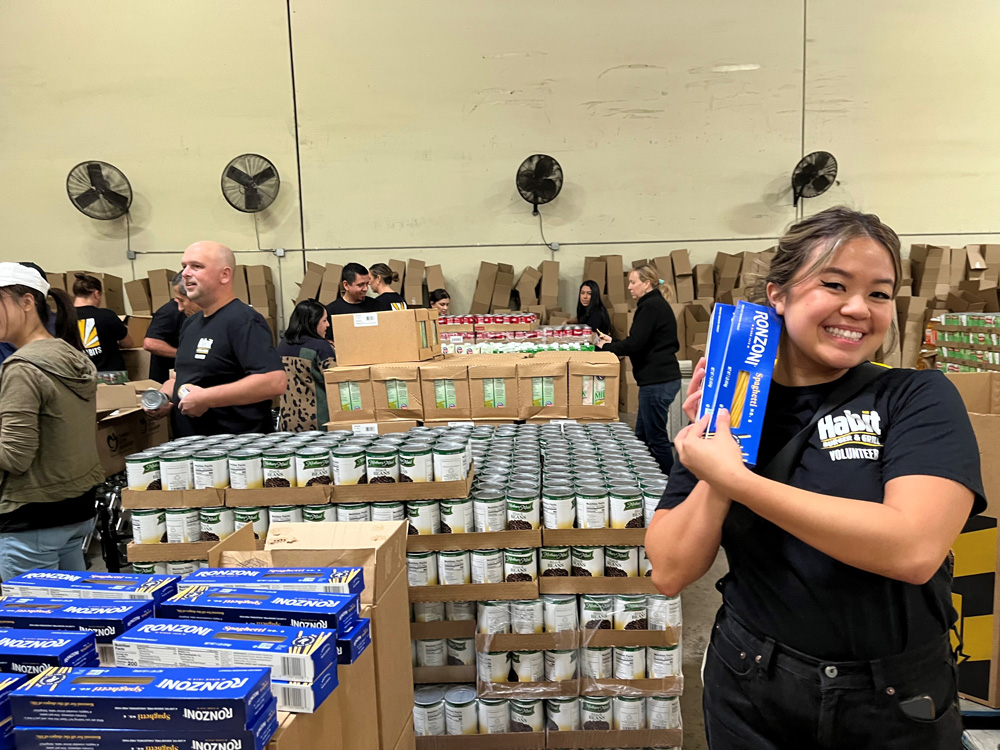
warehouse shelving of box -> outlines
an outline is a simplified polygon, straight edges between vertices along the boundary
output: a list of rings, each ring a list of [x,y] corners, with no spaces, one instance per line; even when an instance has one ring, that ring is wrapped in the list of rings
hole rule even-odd
[[[936,360],[939,369],[945,372],[952,373],[986,371],[1000,371],[1000,314],[990,313],[946,313],[940,317],[939,321],[932,331],[937,353]]]
[[[437,505],[438,522],[411,514],[408,560],[417,703],[413,709],[420,747],[449,747],[450,735],[462,734],[472,747],[537,747],[554,742],[566,747],[666,746],[680,743],[680,716],[676,697],[681,693],[679,601],[658,595],[650,582],[648,561],[641,551],[647,514],[650,518],[666,482],[624,425],[562,423],[498,427],[482,440],[473,440],[477,477],[471,497],[442,501]],[[598,714],[618,703],[635,713],[635,703],[659,700],[653,725],[625,717],[626,734],[615,734],[613,708],[605,729]],[[610,658],[609,671],[615,666],[613,652],[616,647],[635,662],[642,653],[642,673],[585,672],[581,667],[592,654]],[[560,441],[580,452],[579,487],[559,488]],[[512,475],[499,487],[495,447],[510,440],[509,473],[534,474],[536,486],[520,488]],[[596,471],[606,468],[611,481],[633,468],[631,479],[644,478],[645,487],[586,487]],[[578,595],[591,606],[604,604],[608,630],[582,627],[593,620],[580,618]],[[616,441],[634,447],[633,464],[615,460]],[[580,730],[580,700],[586,700],[591,728]],[[654,600],[657,631],[649,629],[646,598]],[[546,722],[543,701],[551,711],[563,706],[562,721]],[[656,649],[656,670],[646,675],[645,653]],[[470,658],[469,642],[474,632],[476,661]],[[591,432],[597,432],[599,452],[590,442]],[[439,533],[442,518],[452,533]],[[616,611],[618,599],[632,604]]]

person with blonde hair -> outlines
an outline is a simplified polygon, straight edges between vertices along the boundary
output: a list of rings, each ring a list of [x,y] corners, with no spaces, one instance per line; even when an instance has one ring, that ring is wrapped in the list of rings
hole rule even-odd
[[[370,288],[376,295],[375,300],[380,311],[406,310],[407,306],[405,299],[391,288],[391,283],[398,283],[400,278],[398,273],[393,271],[387,264],[378,263],[371,266],[369,270],[371,277]]]
[[[634,377],[639,387],[638,409],[635,431],[636,436],[646,443],[663,472],[668,475],[674,461],[671,441],[667,429],[669,407],[680,390],[681,374],[676,355],[679,348],[676,319],[672,309],[660,290],[661,281],[655,268],[647,263],[632,269],[629,274],[628,290],[637,303],[632,325],[626,339],[614,342],[607,331],[599,335],[597,347],[620,356],[627,356],[631,359]]]
[[[705,659],[703,701],[707,736],[711,750],[833,748],[956,750],[963,745],[954,656],[949,635],[958,617],[952,603],[949,549],[968,519],[986,508],[975,436],[957,389],[941,372],[886,368],[869,363],[891,331],[895,297],[901,283],[899,238],[879,217],[836,206],[798,222],[782,238],[765,277],[747,290],[752,301],[772,306],[783,322],[756,466],[747,467],[731,434],[728,411],[720,409],[714,437],[704,439],[708,418],[685,427],[675,439],[679,458],[645,537],[654,586],[673,596],[708,572],[722,545],[730,570],[717,585],[723,596]],[[705,370],[704,359],[697,365],[683,409],[695,421]]]

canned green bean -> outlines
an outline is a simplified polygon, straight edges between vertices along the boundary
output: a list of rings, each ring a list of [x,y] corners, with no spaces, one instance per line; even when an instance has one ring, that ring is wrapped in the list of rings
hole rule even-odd
[[[166,513],[166,534],[167,542],[173,544],[180,544],[201,541],[201,532],[199,508],[167,508]]]
[[[432,449],[430,443],[410,443],[399,447],[399,463],[400,481],[416,483],[434,481]]]
[[[136,574],[149,575],[157,574],[162,575],[167,575],[167,567],[166,562],[132,562],[132,572]]]
[[[263,484],[265,488],[294,487],[296,483],[294,453],[291,449],[280,447],[273,447],[262,452],[262,464],[264,479]]]
[[[328,449],[320,447],[306,445],[297,450],[294,457],[295,467],[296,485],[300,487],[319,485],[328,485],[332,484],[330,465],[330,453]]]
[[[371,521],[399,521],[406,519],[406,509],[403,503],[398,501],[383,501],[371,503]]]
[[[638,577],[638,551],[636,547],[630,546],[605,546],[604,551],[605,564],[604,575],[610,577]]]
[[[344,443],[331,451],[331,464],[334,485],[354,485],[367,483],[366,466],[366,457],[365,448],[359,445],[352,445]]]
[[[221,489],[229,486],[229,466],[227,454],[223,451],[211,449],[198,452],[192,458],[194,489]]]
[[[428,535],[440,533],[441,528],[440,509],[438,500],[411,500],[406,503],[406,515],[409,521],[408,534],[413,535]]]
[[[193,465],[192,461],[193,451],[183,449],[161,454],[159,459],[160,467],[160,476],[163,489],[172,491],[193,489]]]
[[[222,541],[235,532],[235,518],[233,509],[220,506],[214,507],[204,507],[199,510],[200,531],[201,541]]]
[[[127,482],[129,490],[144,491],[149,490],[153,491],[162,489],[160,474],[160,460],[158,455],[145,452],[128,455],[125,460],[126,466]]]
[[[466,447],[463,443],[453,442],[439,442],[434,446],[432,456],[434,480],[439,482],[448,481],[460,481],[465,479],[467,473],[465,469],[466,453]]]
[[[471,498],[457,498],[455,499],[444,499],[439,502],[440,514],[440,533],[469,533],[474,531],[474,523],[473,502]]]

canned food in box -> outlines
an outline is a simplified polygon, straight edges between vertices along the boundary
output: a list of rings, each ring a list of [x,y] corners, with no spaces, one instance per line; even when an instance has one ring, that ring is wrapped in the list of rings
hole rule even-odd
[[[411,500],[406,503],[406,514],[409,521],[408,528],[408,535],[427,535],[440,533],[441,525],[439,504],[437,500]]]
[[[544,546],[540,549],[539,560],[540,560],[539,567],[540,576],[545,577],[559,576],[560,577],[566,577],[570,576],[571,570],[571,559],[570,548],[567,546]]]
[[[511,699],[510,704],[510,715],[511,731],[516,732],[540,732],[544,731],[543,706],[541,699]]]
[[[585,629],[611,629],[613,616],[614,600],[610,595],[599,594],[595,595],[580,595],[580,617],[581,627]]]
[[[607,491],[603,487],[596,485],[580,485],[576,491],[576,509],[577,527],[582,528],[606,528],[608,524],[608,506],[609,500]]]
[[[340,503],[335,506],[335,516],[337,522],[367,522],[371,520],[371,513],[370,506],[366,503]]]
[[[605,546],[604,551],[604,575],[610,577],[638,577],[638,552],[636,547],[628,546]]]
[[[263,487],[262,453],[259,449],[245,448],[229,453],[229,463],[230,485],[232,489],[259,489]]]
[[[564,698],[551,698],[546,700],[547,726],[550,731],[578,731],[580,727],[580,712],[579,699],[575,697],[568,697]]]
[[[406,509],[403,503],[398,501],[382,501],[371,503],[371,521],[397,521],[406,519]]]
[[[646,548],[643,546],[638,548],[639,562],[639,573],[641,577],[651,577],[652,573],[652,564],[646,553]]]
[[[638,595],[619,595],[615,597],[614,613],[613,618],[615,630],[648,630],[646,595],[640,594]]]
[[[499,550],[488,549],[484,550],[471,550],[471,569],[472,583],[500,583],[504,581],[504,572],[503,553]]]
[[[580,698],[580,712],[581,726],[583,730],[610,730],[612,725],[611,697],[585,696]]]
[[[640,646],[618,646],[613,648],[613,664],[614,678],[626,680],[642,679],[646,678],[645,663],[645,649]]]
[[[475,665],[475,641],[473,638],[447,639],[447,662],[449,666],[471,666]]]
[[[434,586],[438,585],[437,557],[435,552],[411,552],[407,551],[406,555],[409,586]]]
[[[604,577],[604,548],[599,546],[573,546],[571,550],[571,572],[573,576]]]
[[[468,472],[465,470],[466,448],[465,444],[454,442],[440,442],[433,447],[432,457],[434,481],[460,481],[465,479]]]
[[[369,484],[381,484],[398,483],[400,479],[398,450],[390,445],[381,444],[369,446],[366,450],[365,456],[367,479]]]
[[[517,682],[538,682],[543,680],[544,676],[544,661],[542,652],[539,650],[529,650],[527,651],[515,651],[511,653],[511,657],[512,667],[517,677]]]
[[[476,620],[476,602],[444,602],[444,617],[449,622],[458,622],[462,620]]]
[[[643,504],[644,510],[644,524],[648,528],[651,523],[658,505],[666,488],[666,481],[662,482],[650,483],[642,485]]]
[[[610,490],[611,527],[616,529],[623,528],[642,528],[644,524],[643,498],[638,488],[631,489],[617,486]]]
[[[478,603],[478,622],[477,629],[480,634],[506,634],[510,632],[510,615],[509,606],[506,601],[484,601]]]
[[[613,696],[613,730],[646,730],[645,697]]]
[[[221,506],[215,507],[204,507],[199,510],[200,531],[201,541],[222,541],[235,532],[235,515],[233,509]]]
[[[138,544],[156,544],[167,541],[167,512],[161,508],[142,509],[138,508],[132,511],[132,541]]]
[[[365,448],[359,445],[345,443],[333,449],[330,459],[334,485],[354,485],[367,483]]]
[[[511,663],[510,652],[506,651],[499,652],[477,652],[477,674],[480,682],[488,683],[507,682],[511,671]]]
[[[167,575],[178,576],[186,576],[191,574],[200,568],[200,561],[168,561],[166,564]]]
[[[478,734],[478,711],[476,689],[466,686],[457,686],[449,689],[446,694],[445,706],[446,722],[447,735],[473,735]]]
[[[668,678],[679,675],[681,670],[680,657],[680,650],[678,646],[647,646],[646,653],[646,664],[649,678],[654,679]]]
[[[314,523],[332,522],[336,521],[336,510],[332,504],[314,504],[312,505],[303,505],[302,510],[303,522]]]
[[[681,725],[681,715],[679,698],[674,696],[651,696],[647,699],[647,712],[649,729],[679,729]]]
[[[330,466],[330,451],[325,448],[306,445],[297,450],[294,456],[296,484],[300,487],[319,485],[330,485],[332,481]]]
[[[166,513],[166,537],[168,543],[177,544],[196,542],[201,541],[201,530],[199,512],[199,508],[167,508]]]
[[[527,490],[510,488],[507,493],[506,509],[507,515],[506,529],[511,530],[529,530],[538,529],[540,525],[539,499],[537,493]]]
[[[459,499],[445,499],[439,501],[440,515],[440,533],[468,533],[473,532],[475,527],[474,523],[473,502],[471,498],[463,498]]]
[[[428,639],[424,640],[417,640],[417,667],[441,667],[447,665],[446,650],[446,646],[445,639]]]
[[[264,487],[269,488],[294,487],[296,483],[294,454],[291,449],[280,447],[275,447],[262,451],[262,464],[264,479]]]
[[[577,606],[577,600],[575,595],[555,594],[546,594],[541,597],[543,608],[543,619],[545,632],[559,632],[578,629]]]
[[[542,633],[544,620],[542,600],[538,599],[530,600],[515,600],[510,602],[511,624],[511,632],[517,634],[531,634]]]
[[[167,575],[167,566],[166,562],[132,562],[132,571],[134,574],[149,575],[157,574],[162,575]]]
[[[445,616],[445,608],[443,602],[413,602],[414,614],[414,621],[419,623],[443,621]]]
[[[398,454],[399,458],[400,482],[425,482],[434,481],[432,449],[430,443],[411,443],[400,446]]]
[[[510,719],[508,701],[501,698],[495,699],[482,698],[478,699],[479,734],[503,734],[510,732]]]
[[[547,485],[542,488],[542,518],[544,528],[553,529],[568,529],[573,528],[576,514],[576,500],[571,486]]]
[[[217,489],[229,487],[229,468],[228,455],[223,451],[211,449],[195,453],[192,458],[193,466],[193,481],[194,489]]]
[[[414,707],[413,711],[414,725],[415,736],[439,736],[445,734],[446,729],[444,693],[441,689],[431,686],[421,686],[414,691]]]
[[[506,500],[501,492],[478,490],[473,495],[474,521],[475,532],[482,532],[502,531],[506,529]]]
[[[266,537],[269,526],[268,514],[266,509],[262,507],[253,507],[247,506],[234,508],[234,526],[237,531],[245,525],[252,525],[255,539],[261,539]]]
[[[537,580],[537,561],[535,548],[513,548],[504,550],[504,581],[509,582],[527,582]]]
[[[545,681],[563,681],[577,678],[578,658],[578,652],[575,648],[568,650],[548,650],[544,652]]]
[[[161,454],[159,458],[160,468],[160,476],[163,489],[173,491],[193,489],[193,473],[192,452],[187,450],[177,450]]]
[[[303,519],[301,506],[293,505],[277,505],[268,507],[268,516],[270,525],[282,523],[301,523]]]
[[[670,597],[658,595],[647,595],[647,610],[650,630],[665,630],[669,628],[679,628],[682,624],[682,614],[680,597]]]
[[[471,573],[469,552],[464,550],[443,550],[438,553],[439,584],[444,585],[456,585],[469,584],[471,580]]]
[[[158,455],[144,452],[127,456],[125,460],[126,466],[127,482],[129,490],[144,491],[149,490],[153,491],[162,489],[160,474],[160,460]]]
[[[581,650],[582,667],[581,671],[584,677],[595,679],[611,679],[613,672],[613,659],[611,647],[586,647]]]

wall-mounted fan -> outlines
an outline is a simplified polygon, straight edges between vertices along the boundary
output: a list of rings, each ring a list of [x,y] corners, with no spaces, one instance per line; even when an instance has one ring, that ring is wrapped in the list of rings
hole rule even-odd
[[[132,202],[132,191],[129,181],[119,169],[108,163],[100,161],[84,161],[72,168],[67,178],[66,188],[69,198],[76,208],[88,217],[100,220],[113,220],[127,214]]]
[[[836,179],[838,167],[835,157],[827,151],[817,151],[807,155],[800,160],[793,171],[791,182],[793,190],[793,206],[797,206],[800,198],[813,198],[825,192],[832,186]]]
[[[257,154],[248,153],[236,157],[229,162],[223,172],[221,180],[222,191],[227,202],[237,210],[247,213],[254,213],[264,210],[274,202],[280,187],[280,178],[274,165],[266,158]]]
[[[560,165],[553,157],[542,154],[535,154],[530,156],[519,166],[516,176],[516,187],[522,198],[533,206],[533,215],[538,213],[537,207],[551,201],[558,196],[563,184],[563,173]]]

